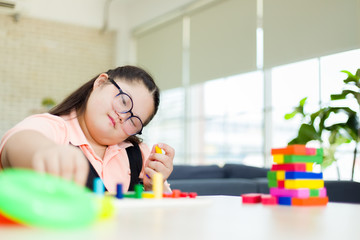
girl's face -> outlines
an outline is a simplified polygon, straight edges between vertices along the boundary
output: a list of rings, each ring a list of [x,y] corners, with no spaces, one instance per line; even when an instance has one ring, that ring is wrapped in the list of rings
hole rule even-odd
[[[119,94],[119,90],[114,85],[110,83],[106,74],[101,74],[94,83],[93,90],[89,97],[84,115],[79,117],[79,121],[82,129],[89,142],[95,142],[101,145],[113,145],[122,142],[130,136],[126,132],[124,122],[126,119],[130,117],[130,113],[120,113],[115,110],[114,97]],[[141,81],[130,83],[120,79],[114,79],[118,86],[127,94],[132,98],[133,103],[132,114],[140,118],[143,123],[151,116],[154,111],[154,104],[153,97]]]

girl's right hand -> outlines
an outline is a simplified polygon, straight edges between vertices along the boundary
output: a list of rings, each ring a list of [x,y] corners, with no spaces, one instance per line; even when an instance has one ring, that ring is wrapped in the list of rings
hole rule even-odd
[[[34,154],[32,159],[32,163],[33,169],[39,172],[45,172],[57,176],[61,177],[68,180],[72,180],[81,185],[85,185],[88,175],[89,169],[89,165],[88,161],[80,149],[70,145],[53,145],[43,149],[38,149]]]

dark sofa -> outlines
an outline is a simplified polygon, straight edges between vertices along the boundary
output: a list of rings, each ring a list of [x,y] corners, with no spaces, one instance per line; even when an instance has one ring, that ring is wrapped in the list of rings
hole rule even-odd
[[[269,193],[267,177],[267,173],[270,169],[247,166],[240,164],[226,164],[222,167],[215,165],[203,165],[199,166],[185,165],[175,165],[172,173],[168,180],[172,189],[179,189],[184,192],[196,192],[200,195],[226,195],[239,196],[245,193]],[[335,202],[360,203],[360,183],[349,181],[325,181],[325,185],[330,202]]]

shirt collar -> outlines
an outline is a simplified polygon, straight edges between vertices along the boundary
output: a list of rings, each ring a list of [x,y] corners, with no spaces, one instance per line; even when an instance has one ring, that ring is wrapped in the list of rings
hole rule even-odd
[[[69,135],[70,143],[75,146],[85,145],[89,145],[89,144],[82,130],[78,121],[77,115],[75,110],[74,111],[73,109],[69,115],[62,116],[64,119],[66,123],[69,130]]]

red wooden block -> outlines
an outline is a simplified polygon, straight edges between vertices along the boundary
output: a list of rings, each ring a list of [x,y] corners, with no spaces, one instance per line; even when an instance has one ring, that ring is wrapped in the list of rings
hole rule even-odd
[[[242,194],[241,196],[242,198],[242,202],[245,203],[250,203],[248,204],[256,203],[260,203],[261,201],[261,194],[255,193],[249,193],[247,194]]]
[[[180,198],[184,198],[188,197],[189,194],[186,192],[181,192],[180,194]]]
[[[271,171],[281,171],[279,170],[288,171],[297,171],[306,172],[306,163],[288,163],[284,164],[273,164],[271,168]]]
[[[197,193],[195,192],[190,192],[189,195],[190,198],[196,198],[197,197]]]
[[[317,152],[316,148],[306,148],[306,155],[316,155],[317,153]]]
[[[285,181],[283,180],[278,180],[278,188],[284,188],[284,187],[285,183],[284,185]]]
[[[264,205],[276,205],[277,203],[277,199],[276,197],[269,194],[262,194],[261,197],[261,203]]]

